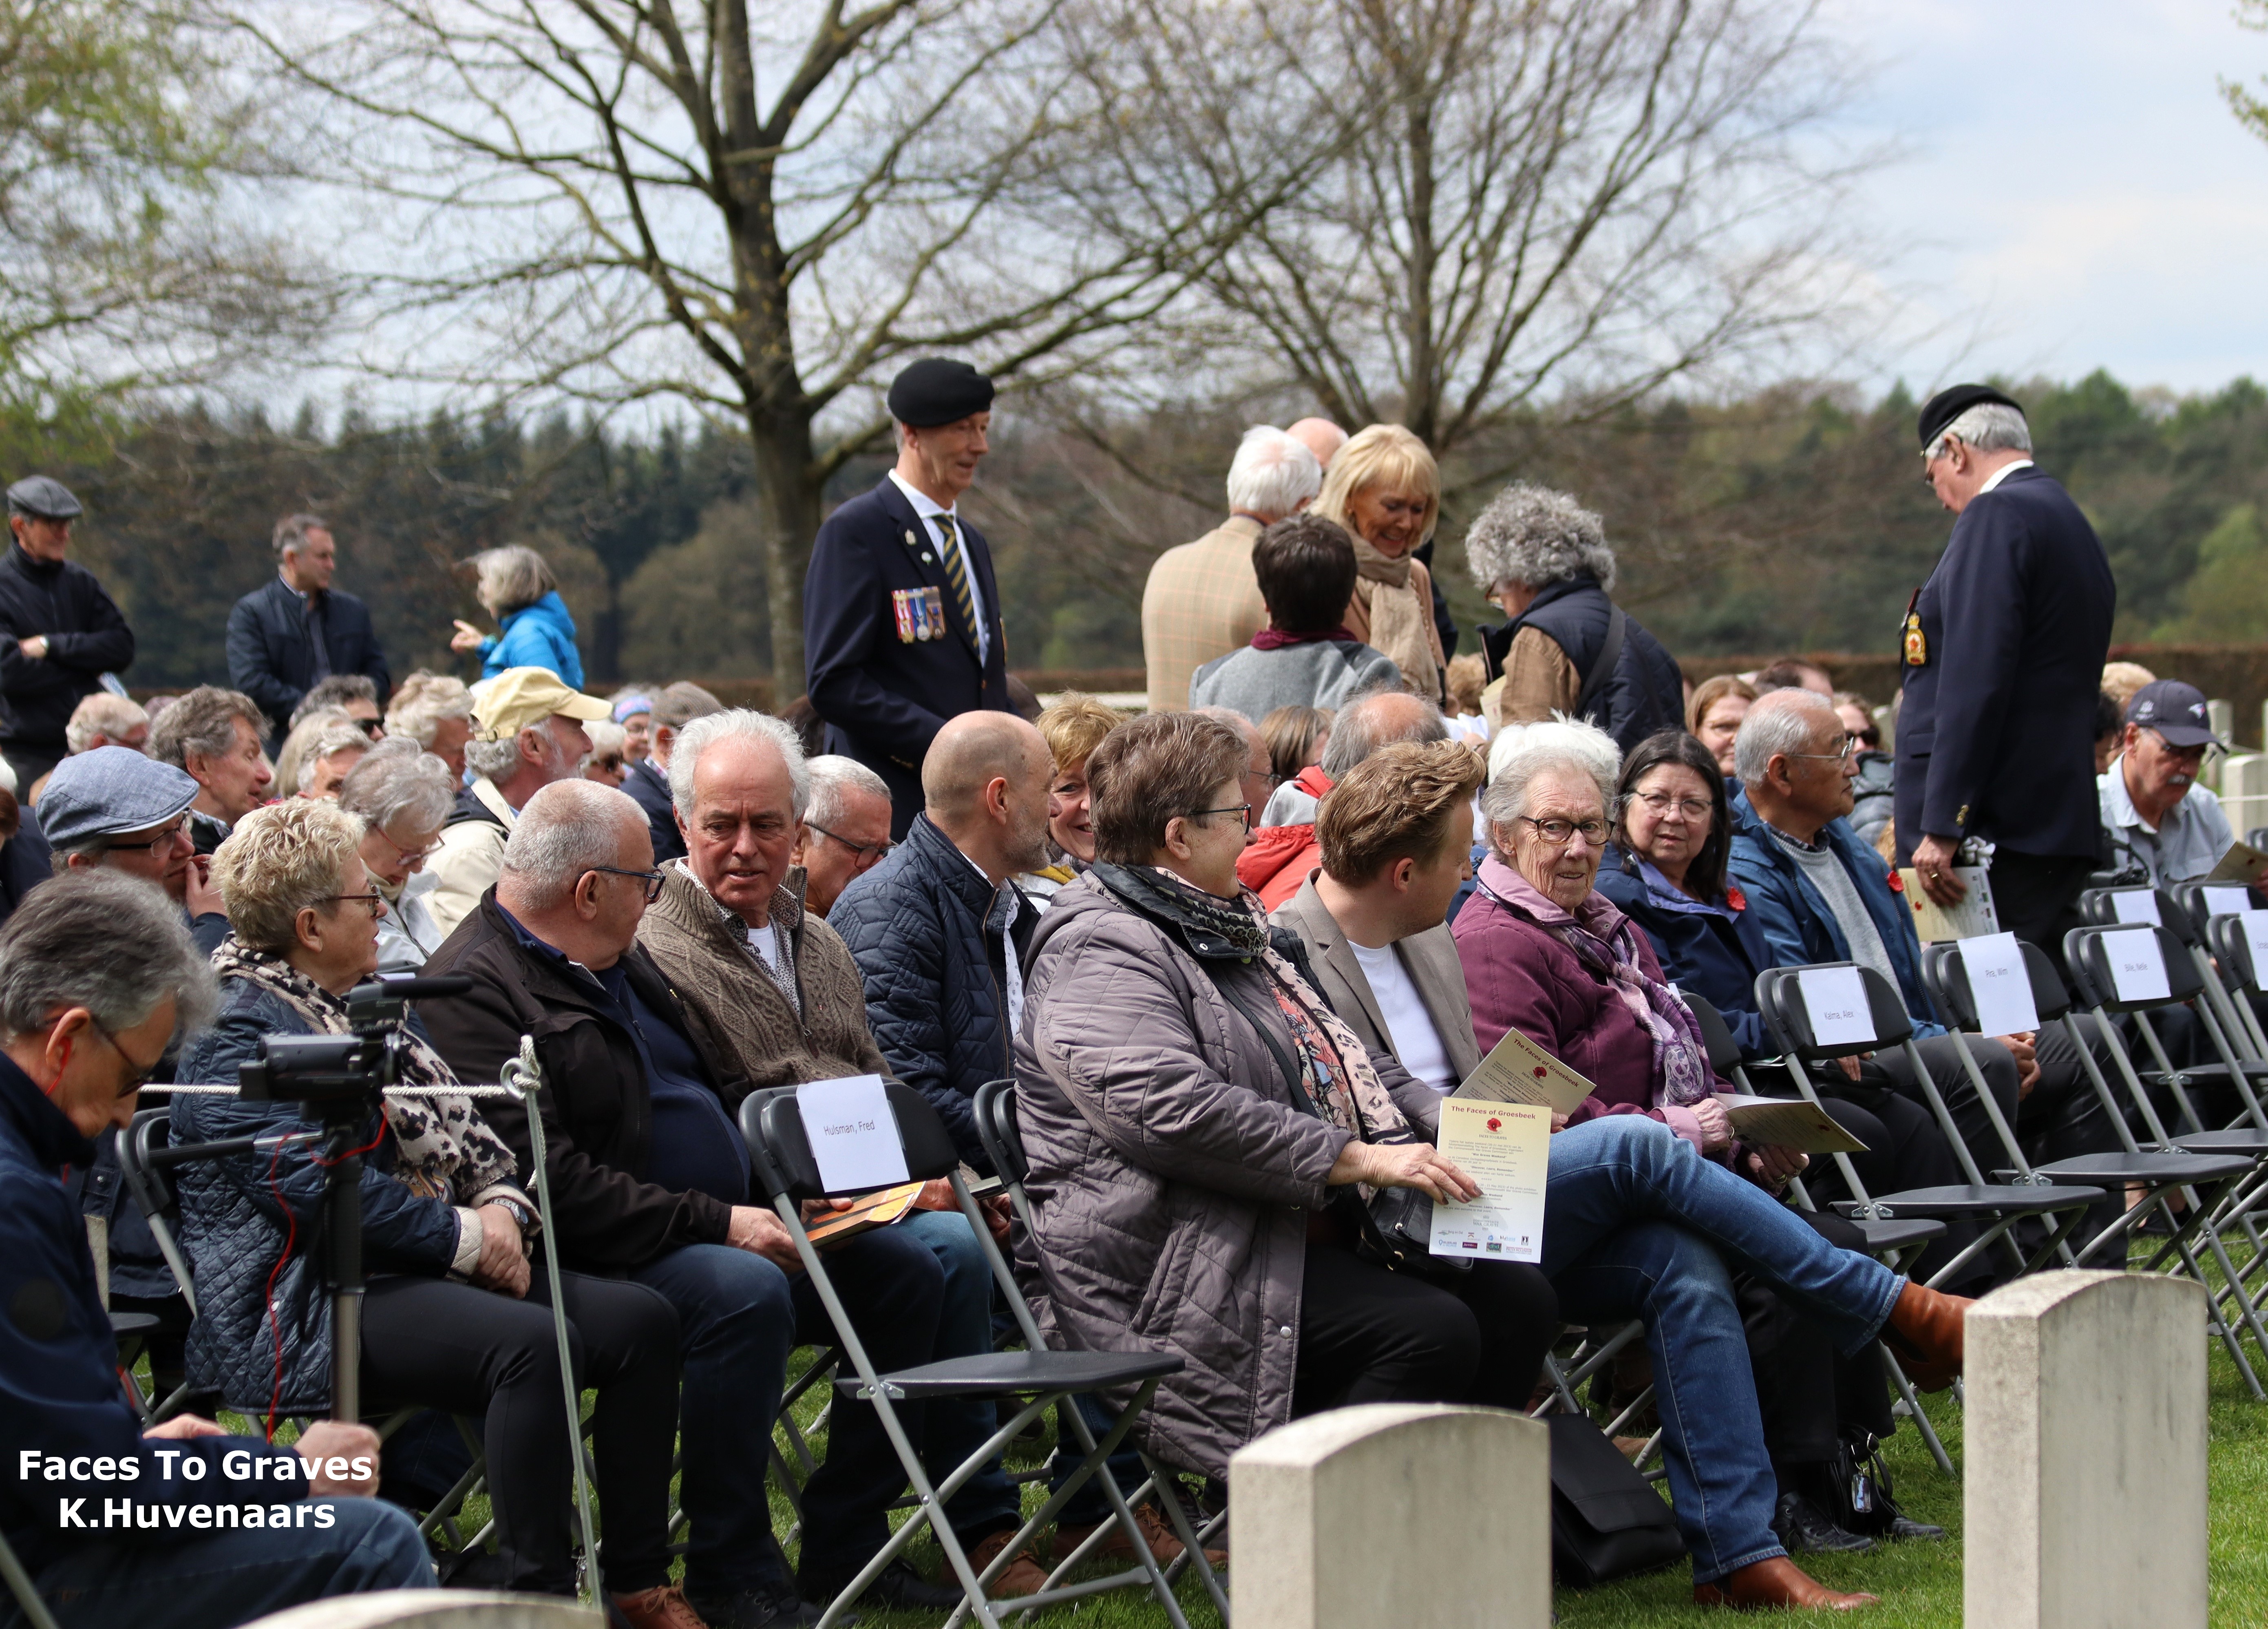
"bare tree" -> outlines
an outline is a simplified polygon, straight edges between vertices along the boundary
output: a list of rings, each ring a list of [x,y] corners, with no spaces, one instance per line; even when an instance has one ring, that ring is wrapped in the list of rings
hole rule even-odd
[[[1203,346],[1209,365],[1228,377],[1294,387],[1344,424],[1398,419],[1445,456],[1482,446],[1528,408],[1595,418],[1676,380],[1819,337],[1844,307],[1852,277],[1833,206],[1855,164],[1830,151],[1821,127],[1851,83],[1798,0],[1247,0],[1235,50],[1268,85],[1258,109],[1279,151],[1303,143],[1315,160],[1297,188],[1209,267],[1203,284],[1215,315]],[[1094,0],[1066,24],[1113,44],[1079,57],[1089,95],[1114,106],[1210,98],[1219,71],[1211,56],[1176,47],[1191,27],[1224,28],[1218,11],[1199,25],[1149,0]],[[1151,174],[1173,184],[1219,161],[1209,127],[1171,117],[1125,125],[1116,195],[1154,196]],[[1090,213],[1098,232],[1131,242],[1144,228],[1119,205],[1098,202]]]
[[[1111,238],[1064,228],[1017,188],[1038,153],[1073,143],[1091,104],[1064,93],[1072,77],[1046,43],[1062,0],[811,0],[761,14],[736,0],[349,0],[285,26],[268,9],[234,11],[228,23],[331,110],[340,177],[415,210],[416,263],[379,268],[368,285],[387,313],[364,360],[396,375],[563,392],[612,404],[671,394],[744,426],[755,449],[756,519],[767,569],[773,672],[783,697],[803,689],[802,586],[827,481],[888,432],[873,387],[911,354],[968,354],[998,375],[1043,375],[1108,351],[1110,337],[1166,310],[1270,198],[1213,188],[1180,199],[1145,232]],[[403,313],[426,313],[431,324],[404,335]]]

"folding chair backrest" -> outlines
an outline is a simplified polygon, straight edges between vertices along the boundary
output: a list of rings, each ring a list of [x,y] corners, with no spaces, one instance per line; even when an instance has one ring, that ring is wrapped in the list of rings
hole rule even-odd
[[[1863,1041],[1822,1046],[1815,1038],[1811,1018],[1800,994],[1802,968],[1770,968],[1759,975],[1755,988],[1766,1025],[1785,1053],[1808,1062],[1853,1056],[1902,1043],[1911,1036],[1911,1021],[1897,989],[1878,973],[1850,962],[1814,964],[1819,969],[1852,968],[1859,973],[1868,1002],[1873,1035]]]
[[[749,1151],[755,1183],[767,1200],[850,1197],[873,1188],[828,1189],[811,1150],[795,1087],[754,1092],[740,1104],[740,1127]],[[883,1083],[894,1122],[891,1128],[903,1151],[908,1180],[924,1181],[946,1177],[959,1167],[959,1154],[939,1117],[918,1091],[895,1080]]]
[[[1923,974],[1926,985],[1952,1028],[1973,1034],[1980,1032],[1973,993],[1960,940],[1947,940],[1923,946]],[[2069,991],[2045,953],[2026,940],[2019,942],[2036,1014],[2043,1026],[2067,1013],[2071,1004]]]
[[[2066,959],[2080,999],[2088,1006],[2111,1013],[2142,1011],[2190,1000],[2200,992],[2203,983],[2189,954],[2174,934],[2162,926],[2131,925],[2087,925],[2069,929],[2065,940]],[[2163,997],[2121,998],[2116,973],[2119,951],[2132,942],[2126,935],[2154,934],[2159,960],[2165,971],[2169,992]]]
[[[974,1101],[974,1117],[979,1139],[998,1175],[1006,1183],[1020,1188],[1027,1178],[1029,1166],[1016,1117],[1016,1104],[1013,1080],[1001,1080],[987,1082],[977,1089]]]
[[[163,1168],[151,1163],[149,1156],[154,1148],[164,1145],[169,1138],[170,1111],[165,1108],[139,1109],[116,1142],[122,1176],[129,1193],[146,1217],[154,1217],[178,1227],[179,1198]]]
[[[1731,1079],[1732,1072],[1742,1065],[1742,1051],[1719,1010],[1708,1000],[1683,990],[1678,992],[1695,1019],[1704,1038],[1711,1067],[1720,1077]]]
[[[2198,927],[2202,934],[2209,940],[2211,922],[2216,918],[2262,908],[2263,901],[2256,891],[2242,883],[2198,880],[2172,885],[2168,891],[2176,903]]]
[[[2246,922],[2241,914],[2216,914],[2209,919],[2207,932],[2209,948],[2224,970],[2233,974],[2241,988],[2254,993],[2268,993],[2268,984],[2264,984],[2264,977],[2268,977],[2268,968],[2254,956]]]
[[[2268,849],[2268,826],[2249,829],[2245,840],[2249,846],[2260,849]]]
[[[2166,889],[2145,883],[2086,888],[2080,896],[2077,910],[2082,921],[2092,925],[2137,924],[2158,925],[2169,930],[2183,947],[2200,942],[2199,928],[2187,910]]]

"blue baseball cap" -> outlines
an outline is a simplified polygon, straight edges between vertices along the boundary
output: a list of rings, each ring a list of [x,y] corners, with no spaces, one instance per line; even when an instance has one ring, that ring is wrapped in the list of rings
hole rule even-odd
[[[122,746],[107,745],[64,759],[50,775],[35,809],[40,829],[53,849],[71,847],[94,838],[154,829],[175,819],[188,810],[199,792],[199,784],[182,770]]]

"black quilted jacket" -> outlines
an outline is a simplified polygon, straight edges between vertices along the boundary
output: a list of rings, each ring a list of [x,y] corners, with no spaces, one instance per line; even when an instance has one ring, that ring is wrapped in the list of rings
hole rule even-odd
[[[322,1282],[320,1221],[322,1175],[304,1150],[291,1150],[274,1160],[254,1154],[175,1167],[186,1250],[199,1309],[188,1338],[187,1365],[195,1384],[220,1389],[230,1407],[247,1413],[321,1412],[328,1407],[332,1344],[329,1303]],[[367,1273],[413,1272],[438,1277],[451,1267],[459,1235],[459,1219],[451,1205],[416,1195],[389,1176],[394,1146],[390,1136],[364,1159],[362,1184],[364,1264]],[[192,1036],[184,1045],[176,1077],[182,1083],[236,1083],[239,1065],[257,1055],[262,1035],[313,1033],[289,1005],[244,979],[224,980],[221,1011],[213,1027]],[[295,1106],[191,1095],[173,1099],[170,1140],[182,1144],[303,1128]]]
[[[963,1160],[980,1173],[992,1173],[975,1129],[971,1100],[981,1085],[1012,1075],[1004,932],[1023,953],[1039,914],[1013,885],[996,888],[925,814],[916,817],[906,838],[881,863],[850,883],[827,916],[859,966],[874,1040],[899,1080],[919,1089],[942,1117]]]

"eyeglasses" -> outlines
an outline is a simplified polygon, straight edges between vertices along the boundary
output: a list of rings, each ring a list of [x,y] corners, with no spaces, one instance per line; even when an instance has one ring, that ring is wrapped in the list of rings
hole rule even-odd
[[[1712,801],[1694,798],[1676,799],[1664,792],[1636,793],[1632,800],[1641,805],[1657,818],[1666,815],[1673,806],[1689,820],[1698,821],[1711,816],[1713,811]]]
[[[436,852],[440,845],[438,841],[418,849],[411,850],[402,845],[380,826],[373,824],[368,829],[381,838],[390,846],[394,847],[401,861],[412,869]]]
[[[641,880],[644,884],[644,898],[647,904],[657,902],[665,886],[665,874],[661,870],[637,871],[604,866],[587,868],[592,872],[627,877]]]
[[[185,815],[147,841],[132,843],[109,842],[105,846],[107,851],[146,851],[170,845],[187,834],[187,819]]]
[[[146,1086],[165,1060],[163,1053],[146,1065],[137,1065],[133,1058],[120,1043],[115,1035],[89,1014],[90,1025],[123,1061],[136,1071],[129,1082],[119,1089],[116,1095],[122,1099],[137,1093]]]
[[[1861,736],[1846,733],[1843,739],[1843,748],[1836,754],[1787,753],[1780,756],[1796,758],[1836,762],[1846,761],[1863,743]]]
[[[863,869],[887,856],[896,845],[895,842],[887,840],[877,844],[860,844],[812,822],[805,822],[808,829],[854,852],[858,866]]]
[[[375,719],[357,719],[352,720],[367,736],[373,740],[380,739],[386,732],[383,718]]]
[[[1605,822],[1595,819],[1574,822],[1558,818],[1538,818],[1521,815],[1517,818],[1534,826],[1539,837],[1551,846],[1565,846],[1579,834],[1590,846],[1599,846],[1603,843],[1607,831]]]
[[[1250,830],[1252,823],[1252,806],[1249,802],[1240,805],[1190,811],[1190,817],[1195,818],[1226,813],[1233,813],[1239,814],[1246,829]]]
[[[327,903],[364,902],[367,904],[371,918],[375,921],[383,916],[385,909],[384,898],[380,894],[372,892],[364,894],[342,895],[325,896]]]

